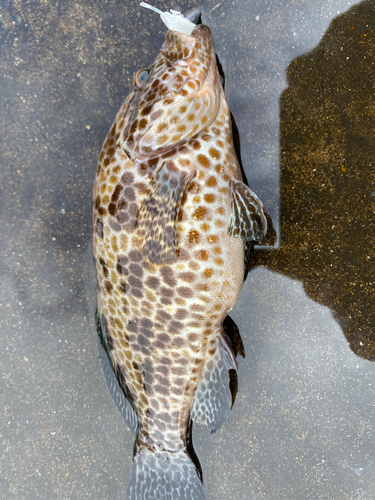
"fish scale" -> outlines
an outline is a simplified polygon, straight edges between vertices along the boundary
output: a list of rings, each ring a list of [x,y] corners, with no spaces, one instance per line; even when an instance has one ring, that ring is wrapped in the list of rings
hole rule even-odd
[[[136,87],[118,113],[101,151],[94,188],[94,250],[98,287],[98,322],[103,344],[120,389],[110,389],[115,400],[119,397],[114,391],[122,391],[123,415],[137,435],[134,458],[126,498],[207,498],[198,474],[187,450],[187,433],[190,420],[206,424],[213,433],[227,420],[231,405],[228,370],[237,368],[235,358],[222,326],[223,320],[238,298],[244,278],[244,242],[262,239],[266,231],[266,223],[259,198],[243,183],[232,140],[230,114],[218,73],[210,30],[199,24],[190,35],[170,30],[154,63],[146,73],[148,80],[135,79]],[[178,476],[179,487],[173,487]]]

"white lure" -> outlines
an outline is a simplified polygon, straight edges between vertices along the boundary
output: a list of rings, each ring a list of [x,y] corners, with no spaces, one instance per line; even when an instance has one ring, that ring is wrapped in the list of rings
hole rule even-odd
[[[163,22],[167,27],[168,29],[180,32],[187,35],[191,35],[191,34],[196,27],[196,25],[188,19],[183,16],[180,12],[170,9],[170,12],[163,12],[157,8],[144,2],[139,3],[141,6],[157,12],[160,16]]]

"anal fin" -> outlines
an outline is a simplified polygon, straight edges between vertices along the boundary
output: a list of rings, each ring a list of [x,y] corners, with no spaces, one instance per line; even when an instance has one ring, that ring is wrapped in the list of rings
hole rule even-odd
[[[213,433],[220,429],[229,416],[230,410],[232,406],[232,396],[230,388],[230,379],[229,370],[237,370],[237,363],[228,339],[224,331],[218,338],[214,355],[207,362],[195,393],[191,413],[191,419],[196,423],[206,424],[210,432]]]
[[[234,179],[231,179],[231,196],[232,214],[228,229],[228,236],[237,237],[245,241],[250,241],[261,242],[265,236],[267,231],[267,221],[263,211],[263,204],[254,192],[242,182]]]

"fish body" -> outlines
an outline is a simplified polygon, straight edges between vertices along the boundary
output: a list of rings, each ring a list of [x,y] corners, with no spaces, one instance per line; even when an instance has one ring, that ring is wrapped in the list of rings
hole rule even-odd
[[[100,154],[94,189],[94,255],[97,273],[99,323],[108,360],[122,390],[122,403],[125,417],[137,437],[126,499],[170,498],[203,499],[207,498],[196,468],[187,451],[187,434],[190,421],[206,424],[212,433],[220,428],[228,417],[232,400],[229,385],[229,370],[237,367],[233,352],[223,327],[223,320],[234,305],[240,293],[244,277],[244,248],[249,241],[261,241],[266,231],[266,222],[259,199],[242,181],[241,172],[233,146],[230,114],[218,73],[215,53],[209,28],[199,24],[190,35],[168,30],[162,47],[150,69],[140,71],[135,77],[135,88],[119,111]]]

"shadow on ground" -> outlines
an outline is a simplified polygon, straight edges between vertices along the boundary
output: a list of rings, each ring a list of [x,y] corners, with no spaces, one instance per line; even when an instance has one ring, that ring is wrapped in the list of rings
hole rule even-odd
[[[261,265],[303,282],[307,294],[315,301],[330,308],[345,334],[352,350],[358,355],[368,360],[375,360],[375,254],[374,250],[375,176],[374,160],[375,154],[374,54],[375,33],[369,21],[375,14],[374,1],[365,1],[335,19],[316,48],[292,61],[287,70],[288,88],[283,92],[280,102],[280,140],[281,245],[279,250],[256,251],[249,268]]]

